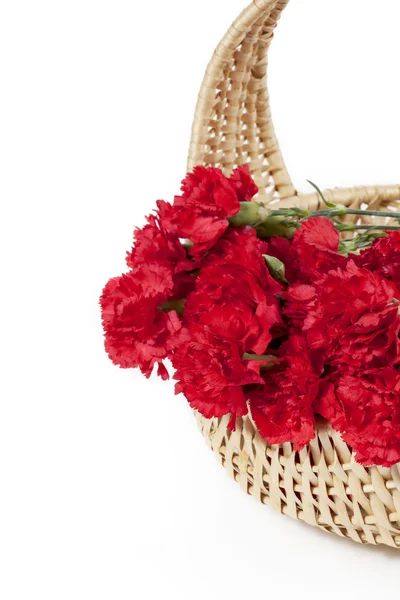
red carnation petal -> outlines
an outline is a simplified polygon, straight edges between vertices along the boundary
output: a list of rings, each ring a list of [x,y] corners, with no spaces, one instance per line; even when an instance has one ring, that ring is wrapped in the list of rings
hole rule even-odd
[[[230,177],[230,181],[233,185],[236,190],[237,195],[239,202],[250,201],[257,194],[259,190],[253,179],[251,175],[250,170],[248,165],[244,165],[235,169]]]

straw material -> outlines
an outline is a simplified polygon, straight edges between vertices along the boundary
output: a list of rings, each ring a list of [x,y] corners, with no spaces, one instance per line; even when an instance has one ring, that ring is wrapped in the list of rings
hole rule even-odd
[[[208,420],[197,414],[201,431],[221,462],[246,492],[283,513],[328,531],[361,543],[380,544],[400,548],[400,469],[396,466],[391,469],[365,468],[355,463],[351,450],[325,422],[318,422],[316,439],[300,453],[293,452],[291,444],[268,447],[256,430],[249,417],[238,419],[235,433],[228,430],[228,418]],[[266,82],[267,55],[275,27],[288,0],[255,0],[234,23],[218,46],[207,69],[197,104],[188,159],[188,171],[198,164],[219,167],[228,175],[234,167],[247,163],[260,190],[257,200],[277,206],[300,206],[316,210],[322,205],[317,194],[301,195],[295,189],[285,166],[273,128]],[[327,190],[325,194],[327,200],[355,208],[386,209],[397,208],[400,201],[400,185]],[[347,216],[346,220],[356,220],[361,223],[387,224],[382,218]]]

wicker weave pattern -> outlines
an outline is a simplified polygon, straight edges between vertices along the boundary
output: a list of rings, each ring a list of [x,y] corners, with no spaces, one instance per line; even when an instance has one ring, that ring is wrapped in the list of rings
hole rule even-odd
[[[289,0],[255,0],[238,18],[217,47],[207,69],[200,91],[193,125],[187,165],[189,170],[200,164],[220,167],[227,175],[237,166],[248,163],[254,178],[260,189],[258,200],[267,203],[282,201],[289,206],[302,204],[316,206],[320,203],[316,194],[302,195],[296,191],[284,163],[274,131],[267,88],[267,58],[274,31],[282,12]],[[400,185],[394,185],[331,190],[328,194],[332,200],[350,206],[358,207],[367,203],[371,209],[380,206],[386,206],[400,201]]]
[[[249,417],[237,421],[236,431],[232,433],[227,428],[228,418],[208,420],[197,414],[201,431],[221,462],[246,492],[283,513],[328,531],[361,543],[380,544],[400,548],[400,472],[397,467],[391,469],[364,468],[356,463],[348,446],[322,421],[318,424],[316,439],[300,453],[293,452],[291,444],[269,447],[257,433]],[[260,190],[257,200],[282,206],[301,206],[315,210],[321,206],[317,194],[301,195],[295,189],[285,166],[273,128],[266,82],[268,49],[271,43],[274,29],[288,0],[255,0],[234,23],[218,46],[207,69],[197,104],[188,159],[188,171],[198,164],[221,167],[227,175],[234,167],[247,163]],[[328,200],[355,208],[386,209],[397,208],[400,201],[400,185],[327,190],[325,194]],[[385,223],[381,218],[347,217],[363,223]]]
[[[230,474],[240,485],[244,491],[266,504],[270,505],[282,513],[312,525],[360,543],[379,544],[400,548],[400,486],[397,469],[365,468],[355,462],[350,449],[342,440],[339,434],[322,421],[318,425],[317,437],[300,453],[293,451],[291,443],[269,447],[255,429],[250,418],[238,419],[236,430],[231,433],[227,427],[229,418],[207,420],[197,413],[199,426],[209,445]]]

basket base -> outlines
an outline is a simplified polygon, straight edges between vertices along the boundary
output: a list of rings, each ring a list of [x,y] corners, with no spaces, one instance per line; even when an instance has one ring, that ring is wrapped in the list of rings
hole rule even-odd
[[[318,421],[316,438],[301,452],[294,452],[290,443],[269,447],[256,430],[250,418],[237,419],[236,431],[232,432],[228,429],[229,416],[210,420],[196,413],[199,426],[209,446],[216,454],[219,461],[245,492],[284,514],[324,530],[363,544],[384,545],[400,549],[400,479],[397,467],[390,469],[374,467],[365,468],[354,461],[351,450],[338,434],[322,419]]]

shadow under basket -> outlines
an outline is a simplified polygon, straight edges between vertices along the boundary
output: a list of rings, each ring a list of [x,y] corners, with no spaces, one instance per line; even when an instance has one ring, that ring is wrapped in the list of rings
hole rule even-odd
[[[228,428],[229,417],[208,420],[197,413],[199,426],[209,445],[223,465],[246,492],[283,513],[332,533],[366,544],[383,544],[400,549],[400,466],[387,469],[375,467],[365,468],[356,463],[351,448],[323,421],[318,421],[315,439],[302,452],[294,452],[291,443],[269,447],[258,433],[249,417],[237,420],[236,430],[232,433]],[[248,164],[260,191],[256,200],[279,207],[299,206],[313,210],[322,208],[318,194],[300,194],[294,188],[284,163],[273,128],[266,82],[268,51],[278,19],[289,0],[255,0],[234,23],[216,49],[205,75],[198,99],[189,151],[188,171],[199,165],[220,167],[227,175],[238,165]],[[328,190],[323,193],[328,201],[354,208],[368,208],[372,210],[398,208],[400,201],[400,185],[370,186]],[[346,216],[346,221],[356,220],[363,224],[390,224],[380,217]]]

